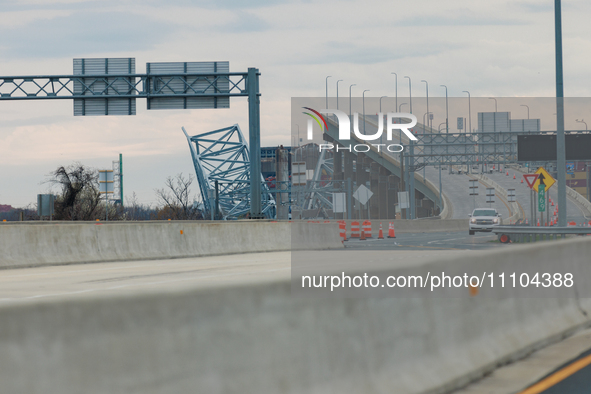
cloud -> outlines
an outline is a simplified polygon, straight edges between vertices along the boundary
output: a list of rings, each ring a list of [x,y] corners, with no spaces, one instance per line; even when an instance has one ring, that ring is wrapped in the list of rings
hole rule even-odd
[[[77,57],[87,54],[122,52],[132,53],[151,48],[157,44],[164,41],[174,32],[175,28],[172,23],[165,23],[153,20],[145,16],[122,12],[102,12],[80,11],[68,15],[42,20],[38,20],[22,26],[11,28],[0,28],[0,35],[11,38],[6,40],[1,52],[2,56],[24,58],[44,58]]]
[[[529,24],[525,21],[517,18],[509,18],[489,17],[458,14],[453,16],[434,15],[428,16],[420,16],[402,20],[396,23],[399,26],[427,26],[431,27],[438,26],[452,26],[456,27],[461,26],[515,26]]]
[[[423,57],[436,55],[443,52],[459,48],[460,45],[449,43],[433,42],[421,45],[410,45],[394,50],[369,44],[365,45],[343,41],[331,41],[323,44],[320,53],[303,58],[301,61],[307,64],[329,64],[336,63],[369,64],[373,64],[412,57]]]
[[[222,25],[217,28],[220,31],[234,33],[249,33],[266,31],[272,28],[270,24],[261,18],[250,12],[238,11],[235,13],[235,17],[233,21]]]

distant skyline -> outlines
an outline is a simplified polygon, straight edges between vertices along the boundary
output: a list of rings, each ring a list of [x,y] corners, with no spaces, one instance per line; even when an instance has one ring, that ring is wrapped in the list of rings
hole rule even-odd
[[[419,81],[428,80],[430,97],[444,97],[445,91],[440,85],[448,85],[449,97],[463,97],[466,89],[475,97],[551,97],[555,94],[554,45],[554,2],[537,0],[478,2],[468,0],[397,2],[379,0],[367,1],[227,1],[96,1],[68,0],[47,2],[39,0],[15,1],[0,0],[0,33],[5,39],[0,46],[0,76],[72,74],[72,58],[136,57],[136,72],[145,72],[145,62],[174,61],[230,61],[230,71],[243,71],[252,66],[260,70],[262,146],[291,145],[290,97],[325,97],[325,79],[329,74],[329,96],[335,96],[338,79],[340,97],[348,96],[349,85],[354,83],[353,96],[359,97],[366,88],[371,97],[394,96],[394,72],[398,73],[398,95],[408,97],[408,76],[412,77],[413,97],[425,97],[425,84]],[[20,207],[36,201],[36,194],[48,192],[47,175],[59,166],[79,162],[95,168],[108,168],[123,153],[126,197],[136,193],[141,203],[155,204],[154,189],[163,187],[166,176],[195,174],[181,125],[192,135],[236,124],[248,131],[247,99],[234,99],[229,109],[205,110],[146,111],[145,100],[137,100],[137,116],[73,117],[72,100],[0,101],[0,203]],[[565,86],[566,97],[591,97],[591,76],[588,72],[591,49],[591,36],[588,32],[591,3],[584,0],[562,1]],[[199,194],[196,182],[192,193]]]

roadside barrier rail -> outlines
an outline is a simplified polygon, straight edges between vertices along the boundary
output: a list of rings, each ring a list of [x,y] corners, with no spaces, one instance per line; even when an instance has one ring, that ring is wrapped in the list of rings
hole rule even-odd
[[[531,242],[554,239],[565,238],[567,234],[586,235],[591,233],[591,227],[573,226],[564,227],[552,226],[548,227],[526,226],[496,226],[492,230],[498,237],[501,242],[508,243],[509,241],[518,242]]]

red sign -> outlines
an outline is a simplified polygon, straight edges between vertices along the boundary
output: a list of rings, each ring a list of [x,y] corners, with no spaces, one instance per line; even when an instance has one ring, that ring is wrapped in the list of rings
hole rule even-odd
[[[535,183],[538,178],[539,174],[524,174],[523,176],[526,182],[530,189],[533,189],[533,187]]]

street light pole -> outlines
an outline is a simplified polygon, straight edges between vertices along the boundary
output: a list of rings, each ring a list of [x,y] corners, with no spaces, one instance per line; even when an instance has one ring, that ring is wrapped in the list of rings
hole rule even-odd
[[[430,112],[426,112],[423,116],[423,133],[424,135],[426,131],[425,128],[425,118],[427,115],[427,123],[429,122],[428,117],[429,114],[431,114]]]
[[[297,144],[299,148],[300,144],[299,146],[300,140],[300,131],[299,126],[298,124],[294,124],[298,129],[298,142],[297,140],[298,144]]]
[[[407,183],[409,193],[410,207],[410,219],[415,219],[415,212],[414,189],[414,168],[411,172],[412,162],[414,159],[414,141],[410,140],[409,152],[408,159],[408,165],[406,166],[409,180]],[[409,79],[409,104],[410,114],[412,114],[412,89],[411,78],[407,76],[404,77]]]
[[[409,106],[410,112],[412,115],[412,93],[411,78],[407,76],[403,77],[406,78],[408,78],[409,82]]]
[[[519,106],[523,106],[527,108],[527,117],[529,121],[530,118],[530,109],[528,105],[521,105]]]
[[[472,132],[471,123],[471,97],[469,92],[467,91],[462,91],[468,94],[469,102],[469,129],[470,133]]]
[[[395,107],[396,108],[398,108],[398,102],[397,85],[397,73],[393,72],[390,73],[395,75]]]
[[[585,131],[588,131],[588,127],[586,121],[585,123],[584,119],[580,120],[580,122],[577,118],[576,121],[576,122],[580,123],[584,123],[585,125]]]
[[[495,98],[490,97],[489,99],[491,99],[495,100],[495,113],[496,113],[498,108],[497,105],[497,99]]]
[[[336,103],[337,103],[336,109],[338,110],[339,106],[339,102],[338,97],[339,99],[338,87],[338,83],[344,80],[338,80],[336,83],[336,101],[337,99]]]
[[[364,96],[366,91],[370,91],[368,90],[364,90],[362,94],[363,108],[363,132],[364,136],[366,133],[366,129],[365,112],[365,100],[364,102],[365,97]]]
[[[557,167],[558,189],[558,206],[559,210],[558,225],[565,228],[567,220],[566,211],[567,207],[566,194],[566,154],[565,143],[564,120],[564,99],[563,76],[562,45],[561,7],[561,0],[555,0],[555,59],[556,69],[556,96],[557,118]]]
[[[327,76],[325,80],[326,92],[326,109],[328,109],[328,78],[332,77],[331,76]]]
[[[425,82],[426,84],[426,99],[427,109],[427,113],[429,113],[429,101],[428,86],[428,82],[425,80],[421,80],[421,82]],[[430,124],[431,123],[428,117],[427,120],[428,124],[429,122],[429,127],[432,128]]]
[[[448,108],[448,89],[446,85],[440,85],[440,86],[445,88],[446,96],[446,133],[449,133],[449,122],[448,117],[449,119]]]
[[[382,100],[383,98],[387,98],[389,96],[381,96],[380,99],[380,111],[378,112],[382,113]]]
[[[349,115],[350,119],[352,117],[351,102],[352,100],[351,95],[351,91],[353,86],[356,86],[356,84],[351,84],[349,90],[350,106],[349,111]],[[350,123],[351,125],[351,122]]]

